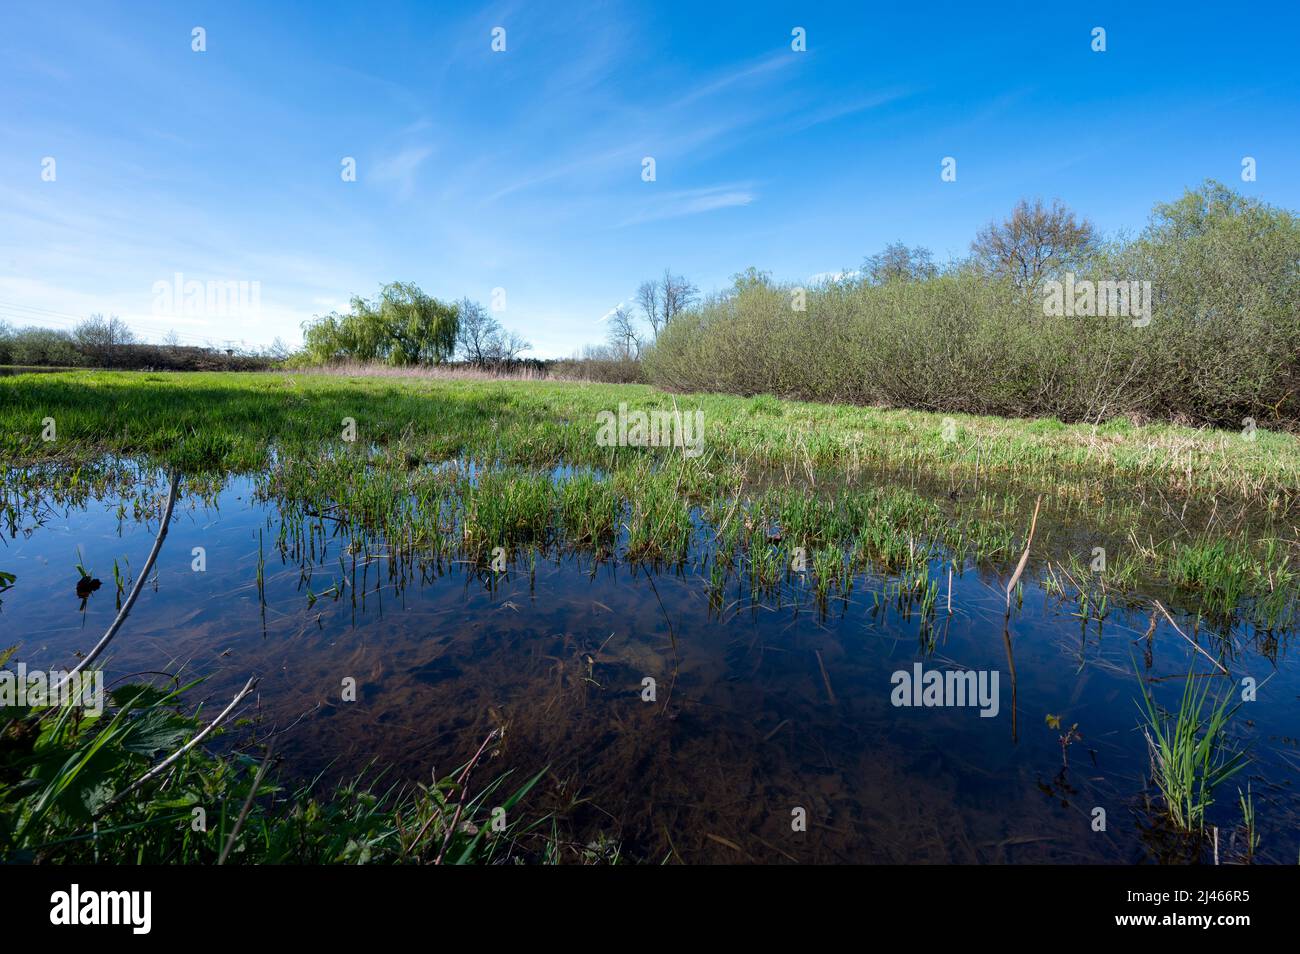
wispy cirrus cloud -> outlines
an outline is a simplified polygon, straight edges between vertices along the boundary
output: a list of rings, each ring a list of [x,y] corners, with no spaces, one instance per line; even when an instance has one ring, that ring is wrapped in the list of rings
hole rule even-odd
[[[407,146],[394,154],[378,160],[369,174],[369,178],[373,181],[393,188],[400,199],[408,198],[414,193],[416,174],[420,167],[435,151],[432,145]]]
[[[881,107],[906,98],[913,94],[911,90],[898,88],[856,99],[826,104],[812,109],[800,109],[793,112],[786,127],[793,130],[801,130],[849,116]]]
[[[597,319],[597,324],[605,322],[612,317],[621,309],[626,309],[632,305],[632,299],[628,298],[607,310],[601,317]]]
[[[746,184],[716,186],[667,192],[646,202],[640,210],[615,226],[620,228],[642,223],[695,215],[727,208],[749,206],[757,197],[756,193]]]
[[[789,69],[797,62],[794,58],[785,53],[776,53],[723,72],[707,82],[688,91],[676,99],[669,108],[671,112],[738,86],[742,87],[750,80],[767,78],[772,74]]]
[[[759,126],[780,114],[782,107],[774,102],[755,103],[749,98],[758,90],[773,87],[797,60],[788,54],[772,54],[718,71],[695,85],[684,84],[680,76],[662,76],[655,81],[675,88],[675,96],[645,101],[642,88],[627,91],[595,120],[585,119],[560,139],[562,146],[549,154],[544,165],[519,161],[516,150],[501,158],[512,168],[526,167],[527,174],[510,179],[484,197],[487,203],[541,186],[589,187],[596,178],[606,182],[624,175],[639,175],[642,156],[653,156],[659,161],[686,158],[698,162],[708,150],[733,140],[744,131]],[[536,111],[551,124],[564,103],[550,101]],[[600,70],[593,70],[593,75],[606,77],[610,66],[602,57]],[[581,115],[581,105],[575,102],[574,115]]]

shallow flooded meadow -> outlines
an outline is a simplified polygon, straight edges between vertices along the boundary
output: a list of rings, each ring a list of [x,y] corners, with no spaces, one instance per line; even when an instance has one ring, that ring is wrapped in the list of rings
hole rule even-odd
[[[556,860],[666,862],[1296,862],[1300,854],[1300,672],[1290,648],[1299,607],[1293,437],[1023,422],[853,409],[755,399],[669,396],[631,386],[323,381],[279,375],[192,377],[99,374],[8,379],[5,387],[6,462],[0,473],[0,622],[8,691],[29,688],[15,673],[72,671],[109,632],[113,637],[86,672],[102,673],[107,720],[132,707],[114,688],[146,685],[201,726],[237,699],[240,705],[202,743],[218,763],[260,770],[248,797],[292,813],[295,791],[362,793],[442,792],[436,807],[479,810],[472,837]],[[400,806],[385,836],[407,844],[431,823]],[[60,817],[71,839],[101,808],[85,799]],[[143,769],[194,733],[136,746]],[[205,799],[198,794],[178,806],[180,825]]]

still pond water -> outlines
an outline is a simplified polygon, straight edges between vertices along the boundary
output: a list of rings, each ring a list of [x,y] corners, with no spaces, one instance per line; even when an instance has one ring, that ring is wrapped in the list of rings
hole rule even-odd
[[[276,736],[284,773],[348,778],[375,764],[412,781],[448,772],[468,758],[491,727],[509,726],[494,771],[551,771],[526,804],[537,812],[564,809],[568,836],[585,843],[603,834],[642,860],[809,862],[1043,862],[1144,863],[1186,857],[1143,807],[1154,792],[1140,719],[1138,670],[1154,678],[1157,697],[1173,706],[1192,667],[1226,692],[1248,675],[1266,687],[1233,720],[1233,739],[1252,753],[1252,765],[1221,789],[1210,812],[1225,858],[1241,846],[1237,788],[1253,790],[1261,842],[1257,860],[1294,864],[1300,851],[1300,674],[1286,644],[1239,632],[1229,682],[1163,620],[1148,638],[1149,611],[1113,611],[1102,626],[1082,623],[1032,583],[1005,634],[1002,579],[969,567],[953,579],[949,617],[945,569],[937,631],[926,636],[919,621],[873,599],[887,581],[859,575],[847,600],[832,597],[823,610],[804,586],[754,604],[744,581],[732,581],[721,604],[710,600],[707,569],[638,567],[567,550],[493,574],[454,560],[399,566],[380,552],[354,562],[338,540],[317,540],[314,552],[283,554],[274,548],[281,517],[247,479],[231,478],[212,501],[183,497],[149,585],[106,659],[106,679],[180,670],[207,677],[194,699],[223,704],[253,672],[263,676],[252,716]],[[0,568],[18,579],[0,598],[0,648],[16,643],[28,667],[64,668],[98,639],[115,614],[113,566],[142,566],[157,525],[119,514],[115,499],[31,516],[0,548]],[[973,670],[998,679],[995,706],[898,707],[895,676],[926,670]],[[104,582],[84,603],[76,591],[78,561]],[[341,700],[348,677],[358,685],[356,702]],[[195,547],[205,549],[206,570],[193,570]],[[644,700],[646,678],[655,680],[655,701]],[[259,553],[265,557],[264,588],[257,586]],[[1095,831],[1096,809],[1105,810],[1105,831]],[[808,830],[792,830],[801,808]]]

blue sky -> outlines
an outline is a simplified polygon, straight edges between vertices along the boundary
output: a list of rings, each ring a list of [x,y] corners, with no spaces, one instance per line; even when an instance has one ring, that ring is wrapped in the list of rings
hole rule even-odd
[[[184,342],[298,343],[300,322],[392,280],[413,281],[438,298],[490,301],[494,287],[506,290],[502,323],[530,338],[540,356],[562,356],[604,336],[603,316],[667,266],[710,291],[750,264],[792,281],[851,268],[892,240],[929,246],[940,260],[963,254],[975,230],[1025,196],[1059,197],[1108,232],[1141,229],[1152,206],[1211,176],[1288,209],[1300,208],[1300,6],[1292,2],[1229,5],[1098,3],[969,4],[698,3],[48,3],[0,5],[0,321],[67,326],[93,312],[118,313],[151,339],[173,328]],[[226,318],[157,310],[154,286],[181,272],[186,280],[260,282],[260,312]],[[1240,182],[1242,156],[1257,159],[1257,182]],[[1107,52],[1090,50],[1092,27],[1106,28]],[[943,157],[957,158],[957,181],[940,181]],[[806,29],[807,52],[790,50],[792,28]],[[357,182],[341,179],[343,157],[356,158]],[[506,52],[493,53],[491,30],[506,28]],[[206,52],[191,50],[193,27],[206,29]],[[643,157],[655,157],[656,181],[642,181]],[[44,158],[55,158],[55,181],[42,181]]]

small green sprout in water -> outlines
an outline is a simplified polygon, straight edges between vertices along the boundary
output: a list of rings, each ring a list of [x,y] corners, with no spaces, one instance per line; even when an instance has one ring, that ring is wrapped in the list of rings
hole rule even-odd
[[[1061,747],[1063,768],[1068,768],[1068,748],[1073,742],[1082,740],[1082,735],[1078,731],[1078,723],[1073,723],[1067,730],[1059,735],[1059,740]],[[1062,724],[1060,715],[1046,714],[1045,721],[1048,727],[1059,732]]]
[[[84,611],[91,594],[100,588],[101,583],[84,564],[80,547],[78,547],[78,559],[76,565],[76,570],[79,576],[75,591],[77,596],[81,600],[80,609]]]
[[[1256,816],[1250,784],[1248,783],[1247,789],[1244,794],[1238,788],[1239,804],[1241,808],[1245,833],[1246,851],[1246,858],[1248,862],[1253,859],[1259,843],[1259,837],[1256,828]]]

